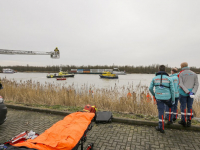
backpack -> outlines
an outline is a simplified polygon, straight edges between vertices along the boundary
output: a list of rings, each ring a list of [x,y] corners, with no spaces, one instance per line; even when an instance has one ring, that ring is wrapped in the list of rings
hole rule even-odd
[[[84,109],[82,110],[86,112],[96,113],[97,108],[96,108],[95,104],[94,106],[92,106],[88,104],[89,105],[85,105]]]
[[[96,114],[96,118],[95,122],[98,123],[111,123],[112,121],[113,115],[112,117],[112,112],[108,111],[104,111],[100,112],[97,112]]]

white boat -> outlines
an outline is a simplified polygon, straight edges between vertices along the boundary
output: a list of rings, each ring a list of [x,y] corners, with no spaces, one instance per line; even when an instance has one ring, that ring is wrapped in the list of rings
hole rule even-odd
[[[4,70],[3,68],[3,73],[7,73],[12,74],[16,72],[14,70],[9,68],[5,68]]]
[[[117,68],[114,68],[112,73],[118,75],[126,75],[125,71],[121,71]]]

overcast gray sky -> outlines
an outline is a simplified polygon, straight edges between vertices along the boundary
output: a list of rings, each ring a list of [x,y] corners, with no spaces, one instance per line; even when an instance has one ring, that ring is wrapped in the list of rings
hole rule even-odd
[[[57,60],[53,60],[48,56],[29,56],[17,55],[13,56],[7,55],[0,55],[1,65],[35,65],[39,66],[54,65],[111,65],[140,65],[163,64],[167,64],[172,67],[179,67],[181,62],[186,61],[192,66],[200,67],[200,8],[200,0],[0,0],[0,49],[5,49],[39,51],[53,51],[55,47],[58,47],[61,53],[61,57]]]

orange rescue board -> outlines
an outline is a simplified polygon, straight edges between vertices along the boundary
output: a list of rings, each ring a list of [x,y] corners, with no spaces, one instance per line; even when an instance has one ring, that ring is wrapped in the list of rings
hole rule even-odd
[[[69,115],[64,118],[63,120],[59,121],[52,126],[39,136],[36,138],[32,140],[31,139],[26,141],[27,142],[19,143],[12,146],[25,146],[29,148],[34,148],[40,150],[70,150],[74,148],[80,140],[86,130],[91,122],[91,121],[95,115],[94,113],[81,112],[77,112]]]

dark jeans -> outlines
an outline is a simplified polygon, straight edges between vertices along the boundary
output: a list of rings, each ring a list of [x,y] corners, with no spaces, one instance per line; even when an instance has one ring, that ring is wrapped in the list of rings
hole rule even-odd
[[[184,123],[185,122],[188,120],[186,119],[191,120],[193,117],[193,112],[192,108],[193,102],[193,98],[192,98],[189,96],[184,96],[180,95],[179,100],[180,98],[181,110],[181,119]],[[187,111],[186,113],[186,109],[187,107]]]
[[[164,118],[165,104],[169,106],[170,104],[171,106],[171,100],[161,100],[157,99],[157,105],[159,117],[159,128],[164,130]],[[167,120],[172,121],[172,117],[170,112],[169,117],[169,119]],[[169,110],[172,110],[172,106],[171,107],[170,105]]]
[[[175,98],[175,103],[172,107],[172,111],[170,112],[174,112],[172,114],[172,119],[177,119],[178,115],[178,108],[177,110],[178,102],[179,98]],[[169,109],[169,108],[166,104],[165,106],[165,118],[169,119],[167,118],[169,118],[169,112],[170,114]]]

